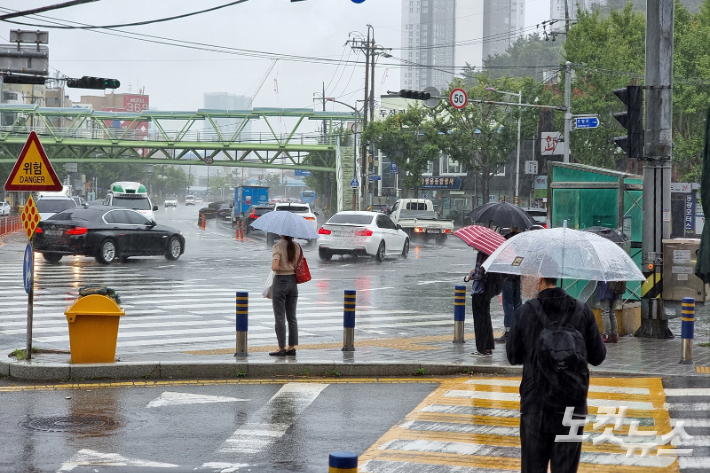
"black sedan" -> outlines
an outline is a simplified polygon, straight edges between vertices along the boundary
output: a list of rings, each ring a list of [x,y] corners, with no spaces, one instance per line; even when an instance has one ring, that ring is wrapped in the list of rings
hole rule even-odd
[[[41,220],[35,232],[34,248],[49,262],[56,263],[65,255],[81,255],[95,257],[97,261],[103,264],[109,264],[118,259],[124,261],[131,256],[163,255],[167,260],[177,260],[185,250],[185,240],[179,231],[171,227],[160,225],[133,210],[103,206],[86,208],[72,208],[56,214],[46,220]]]

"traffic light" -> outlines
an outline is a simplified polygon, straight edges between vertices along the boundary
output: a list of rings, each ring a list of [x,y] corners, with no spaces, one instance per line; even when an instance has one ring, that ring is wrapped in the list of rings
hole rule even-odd
[[[644,157],[644,140],[643,117],[643,92],[641,86],[632,85],[625,88],[616,89],[612,92],[627,106],[627,111],[613,114],[614,118],[627,130],[627,136],[615,137],[614,142],[626,152],[628,158],[641,159]]]
[[[421,100],[428,100],[431,98],[431,94],[428,92],[420,92],[422,91],[407,90],[403,89],[399,91],[399,96],[403,98]]]
[[[2,75],[2,82],[9,84],[33,84],[38,85],[45,84],[45,77],[40,76],[22,75]]]
[[[97,89],[115,89],[120,87],[120,80],[103,78],[84,76],[79,79],[68,79],[66,85],[70,88]]]

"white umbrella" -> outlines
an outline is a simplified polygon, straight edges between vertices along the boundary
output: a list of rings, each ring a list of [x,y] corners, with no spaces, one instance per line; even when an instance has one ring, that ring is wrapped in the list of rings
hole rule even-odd
[[[566,228],[522,232],[506,241],[488,257],[483,266],[486,271],[499,273],[554,278],[574,279],[596,281],[646,281],[636,264],[623,249],[609,240],[593,233],[574,230]]]
[[[309,240],[318,239],[319,235],[309,222],[302,217],[286,210],[276,210],[262,215],[249,225],[255,229],[279,235]]]

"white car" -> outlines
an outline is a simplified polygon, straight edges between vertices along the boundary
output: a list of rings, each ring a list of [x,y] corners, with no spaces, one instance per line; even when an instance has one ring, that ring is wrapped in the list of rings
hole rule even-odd
[[[274,211],[289,211],[301,216],[309,222],[316,231],[318,230],[317,217],[312,211],[309,205],[310,204],[285,202],[277,202],[274,206]],[[267,234],[267,244],[272,244],[276,236],[272,234]],[[315,243],[315,239],[311,242]]]
[[[39,195],[36,200],[36,204],[41,220],[45,220],[54,215],[67,209],[80,207],[70,196],[48,195]]]
[[[164,204],[164,205],[166,208],[170,206],[177,207],[177,197],[173,196],[168,196],[170,197],[166,197]]]
[[[11,212],[11,207],[9,203],[5,201],[0,201],[0,216],[9,216]]]
[[[345,211],[338,213],[329,219],[319,230],[318,251],[321,261],[328,261],[336,254],[349,254],[359,256],[373,256],[380,262],[388,255],[400,256],[407,259],[410,243],[408,235],[386,215],[377,212],[355,211]]]

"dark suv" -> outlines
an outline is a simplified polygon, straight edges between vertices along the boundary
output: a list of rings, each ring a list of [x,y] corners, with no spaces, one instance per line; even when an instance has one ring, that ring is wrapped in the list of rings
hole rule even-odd
[[[243,216],[242,219],[245,225],[247,234],[252,231],[250,225],[255,220],[265,214],[274,210],[274,205],[251,205],[247,210]]]

